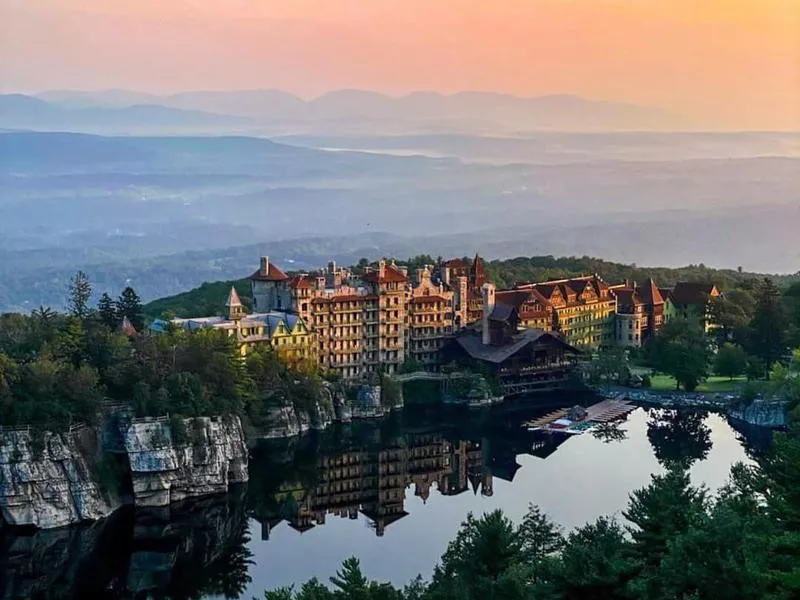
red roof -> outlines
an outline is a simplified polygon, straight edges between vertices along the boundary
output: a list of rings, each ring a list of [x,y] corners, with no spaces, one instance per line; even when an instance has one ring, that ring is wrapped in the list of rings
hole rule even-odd
[[[696,305],[705,305],[709,300],[712,295],[718,295],[718,292],[713,284],[696,282],[678,282],[672,291],[671,296],[672,301],[677,304]]]
[[[638,294],[643,301],[653,305],[664,303],[664,298],[652,278],[648,278],[645,283],[637,290]]]
[[[364,281],[372,283],[388,283],[393,282],[402,283],[407,281],[407,277],[394,265],[386,265],[384,269],[384,276],[381,278],[377,269],[364,274],[362,278]]]
[[[268,264],[268,270],[267,274],[262,273],[260,269],[254,272],[250,277],[251,280],[260,281],[284,281],[290,278],[289,276],[270,261]]]
[[[446,267],[453,269],[467,269],[470,267],[470,263],[461,258],[456,258],[447,261],[444,263]]]
[[[309,289],[313,286],[308,282],[306,275],[299,275],[291,278],[289,285],[294,289]]]

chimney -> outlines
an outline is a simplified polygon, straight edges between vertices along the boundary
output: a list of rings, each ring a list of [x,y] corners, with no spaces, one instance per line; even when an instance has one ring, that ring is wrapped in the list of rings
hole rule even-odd
[[[450,272],[450,268],[446,266],[442,266],[441,271],[442,280],[444,284],[449,285],[450,283],[450,278],[451,274]]]
[[[262,256],[260,260],[260,274],[263,276],[267,276],[269,273],[269,256]]]
[[[408,276],[408,267],[406,266],[400,266],[399,269],[403,276],[407,278]]]
[[[485,346],[491,344],[491,334],[489,324],[489,318],[495,306],[495,297],[496,289],[494,284],[488,283],[484,283],[482,287],[483,304],[482,333],[482,342]]]
[[[385,275],[386,261],[383,259],[381,259],[378,264],[378,276],[380,280],[384,279]]]

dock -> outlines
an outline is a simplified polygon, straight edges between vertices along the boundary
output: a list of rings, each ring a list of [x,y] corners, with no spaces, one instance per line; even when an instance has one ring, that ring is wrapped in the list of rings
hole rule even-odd
[[[541,417],[523,424],[528,431],[540,431],[564,433],[573,435],[584,433],[589,430],[595,425],[619,420],[637,407],[629,401],[614,399],[607,399],[586,408],[577,406],[569,409],[559,409]]]

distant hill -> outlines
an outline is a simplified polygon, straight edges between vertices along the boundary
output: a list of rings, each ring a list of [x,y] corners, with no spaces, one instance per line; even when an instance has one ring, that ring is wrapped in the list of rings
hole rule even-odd
[[[286,121],[301,122],[360,121],[365,122],[418,124],[466,124],[510,131],[530,130],[579,131],[652,130],[691,129],[695,125],[686,117],[655,108],[618,102],[592,100],[570,95],[551,95],[527,98],[498,93],[469,91],[452,94],[417,92],[397,97],[364,90],[336,90],[308,101],[279,90],[213,91],[194,91],[165,96],[157,96],[112,90],[104,92],[59,91],[42,93],[39,98],[60,102],[67,106],[124,107],[126,100],[132,105],[143,102],[179,109],[240,116],[264,122]]]
[[[209,112],[182,109],[153,104],[134,104],[129,106],[115,107],[98,106],[78,108],[71,108],[48,102],[38,98],[19,94],[0,95],[0,128],[11,129],[27,129],[39,131],[100,131],[124,129],[183,129],[217,127],[230,127],[246,125],[251,121],[245,117],[216,114]]]

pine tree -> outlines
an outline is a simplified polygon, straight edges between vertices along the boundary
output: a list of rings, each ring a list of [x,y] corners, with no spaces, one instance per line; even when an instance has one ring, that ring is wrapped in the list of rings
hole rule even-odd
[[[117,302],[117,312],[119,320],[127,317],[133,326],[138,331],[142,331],[144,324],[144,318],[141,300],[132,287],[129,286],[124,289]]]
[[[787,337],[787,321],[788,317],[782,301],[780,291],[768,277],[758,284],[756,291],[756,310],[750,325],[751,333],[750,337],[752,346],[751,353],[765,361],[767,373],[786,349]]]
[[[100,321],[113,330],[119,323],[119,317],[116,304],[107,293],[103,293],[98,303],[98,314]]]
[[[85,272],[79,270],[71,279],[69,287],[69,294],[67,302],[67,307],[70,314],[83,320],[89,314],[89,303],[92,293],[92,287],[89,279]]]

